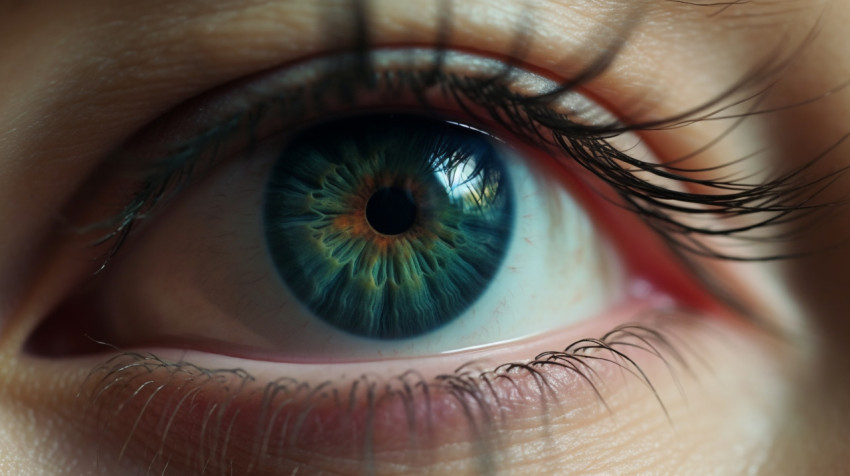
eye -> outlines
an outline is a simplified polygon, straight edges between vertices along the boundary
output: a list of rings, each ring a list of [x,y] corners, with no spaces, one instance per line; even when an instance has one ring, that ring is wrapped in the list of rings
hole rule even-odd
[[[661,399],[638,361],[617,347],[652,357],[660,370],[679,355],[663,333],[640,325],[671,310],[675,324],[695,324],[699,319],[681,309],[718,309],[680,268],[637,215],[620,206],[631,191],[616,176],[626,167],[600,161],[590,168],[578,159],[609,157],[613,163],[635,155],[646,164],[655,160],[612,115],[576,91],[528,71],[473,54],[412,48],[376,48],[367,57],[342,54],[304,60],[200,95],[160,118],[123,145],[91,182],[76,218],[95,243],[91,278],[56,307],[27,343],[32,354],[100,360],[79,392],[88,428],[101,429],[98,453],[182,468],[204,467],[210,449],[227,448],[215,468],[298,467],[302,451],[357,461],[372,447],[403,453],[422,444],[433,450],[462,432],[464,457],[485,455],[500,414],[544,420],[551,396],[567,392],[572,403],[604,412],[603,381],[632,374],[659,404]],[[117,202],[121,211],[105,218],[101,209]],[[604,336],[597,339],[565,338],[564,334]],[[678,186],[661,177],[652,187]]]
[[[759,185],[721,162],[684,163],[674,140],[654,142],[658,161],[630,131],[681,125],[694,114],[667,116],[679,103],[657,113],[672,120],[641,124],[618,118],[590,99],[596,77],[617,52],[604,53],[571,79],[576,66],[560,70],[567,79],[530,67],[548,64],[529,56],[529,66],[502,56],[450,50],[451,41],[429,50],[380,38],[372,49],[365,40],[355,51],[305,52],[277,68],[225,84],[190,99],[158,117],[114,150],[63,216],[71,225],[59,261],[48,263],[63,276],[38,287],[63,286],[33,312],[44,324],[30,335],[27,359],[60,375],[75,370],[75,403],[55,412],[75,424],[67,431],[113,474],[135,465],[150,472],[205,473],[390,472],[420,467],[495,473],[502,463],[531,468],[569,453],[593,453],[599,467],[611,467],[607,456],[621,451],[631,463],[633,446],[615,443],[639,440],[657,449],[666,443],[633,435],[654,434],[682,412],[714,416],[713,397],[760,386],[751,372],[722,374],[713,394],[698,389],[701,407],[694,411],[682,399],[693,352],[728,370],[761,351],[742,319],[699,281],[667,247],[708,252],[703,236],[735,237],[748,217],[770,215],[784,221],[786,208],[803,185],[782,196],[785,179]],[[83,266],[61,266],[89,256],[86,279],[63,279]],[[711,422],[687,430],[699,436],[718,427]],[[741,405],[732,419],[749,422],[748,405]],[[704,147],[710,134],[697,134],[695,143]],[[629,101],[605,94],[613,107]],[[605,50],[589,35],[593,51]],[[719,339],[706,329],[717,324]]]
[[[675,275],[674,267],[662,260],[640,274],[629,263],[635,245],[610,240],[610,217],[594,217],[593,208],[614,208],[589,188],[602,185],[553,146],[552,131],[529,123],[524,111],[487,111],[496,96],[518,104],[557,88],[554,82],[516,68],[505,75],[504,63],[468,54],[441,52],[438,71],[434,51],[389,49],[372,54],[373,76],[357,85],[346,58],[324,58],[307,61],[216,92],[176,112],[143,133],[118,154],[155,165],[143,182],[144,208],[164,195],[175,194],[166,206],[146,212],[142,228],[134,232],[82,300],[89,304],[85,335],[123,348],[173,346],[275,361],[369,360],[460,351],[514,341],[590,320],[611,309],[656,307],[667,298],[662,290],[635,299],[627,289],[636,282],[647,283],[653,273]],[[547,113],[568,117],[577,127],[604,124],[614,118],[576,93],[569,93],[544,106]],[[597,139],[639,152],[639,141],[625,134],[618,138]],[[191,175],[190,184],[151,197],[147,189],[169,190],[176,176]],[[471,97],[483,84],[489,84],[494,98]],[[312,104],[297,104],[302,96],[312,97]],[[151,149],[152,137],[166,142]],[[647,235],[633,230],[632,240]]]
[[[480,132],[429,118],[392,115],[374,117],[358,116],[312,128],[282,148],[275,143],[259,153],[272,159],[229,165],[218,180],[170,211],[121,264],[107,289],[106,315],[123,317],[109,322],[110,336],[123,344],[144,335],[151,343],[168,336],[225,341],[232,335],[246,336],[234,343],[266,349],[278,358],[376,358],[380,355],[421,354],[450,351],[527,337],[591,316],[613,304],[623,285],[608,246],[580,207],[555,180],[545,178],[532,162]],[[570,265],[549,270],[545,263],[570,255]],[[162,309],[152,319],[143,317],[155,297]],[[177,286],[189,292],[167,296],[166,290]],[[529,315],[538,316],[531,323],[522,318]]]

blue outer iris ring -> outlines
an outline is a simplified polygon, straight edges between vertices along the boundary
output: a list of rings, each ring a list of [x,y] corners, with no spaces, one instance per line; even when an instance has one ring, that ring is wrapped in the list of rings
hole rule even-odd
[[[513,197],[501,152],[487,135],[442,121],[402,115],[349,118],[316,126],[292,140],[275,165],[265,193],[264,217],[266,242],[275,268],[296,298],[317,317],[340,329],[360,336],[387,339],[412,337],[430,332],[459,317],[483,293],[497,272],[509,244],[513,225]],[[395,234],[382,233],[370,225],[366,212],[370,198],[388,187],[408,194],[417,214],[408,227]]]

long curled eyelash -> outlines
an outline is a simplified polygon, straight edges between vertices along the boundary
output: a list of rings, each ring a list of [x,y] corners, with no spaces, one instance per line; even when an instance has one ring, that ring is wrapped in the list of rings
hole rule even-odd
[[[507,363],[490,370],[481,370],[473,363],[465,364],[453,372],[428,380],[412,369],[388,380],[362,375],[352,381],[308,383],[284,376],[264,384],[243,369],[207,369],[188,362],[167,360],[150,353],[122,352],[93,369],[82,386],[77,398],[87,403],[86,414],[97,422],[100,438],[110,435],[120,443],[120,460],[136,434],[159,435],[158,443],[148,447],[149,472],[157,472],[169,464],[164,452],[174,438],[193,442],[186,459],[209,474],[231,468],[232,451],[241,451],[231,432],[235,419],[256,418],[255,434],[241,441],[251,441],[249,466],[238,470],[247,472],[270,463],[279,470],[296,461],[300,440],[312,414],[326,407],[340,412],[342,422],[354,421],[343,416],[365,406],[364,428],[329,426],[317,438],[330,437],[331,433],[362,436],[357,452],[368,474],[380,463],[372,451],[383,408],[398,404],[403,409],[410,451],[439,429],[430,408],[436,398],[449,397],[465,418],[474,441],[479,471],[489,475],[500,463],[491,447],[507,436],[502,431],[510,416],[510,393],[520,392],[519,400],[533,400],[540,404],[539,418],[546,420],[549,408],[564,402],[550,381],[559,371],[572,375],[597,399],[600,411],[612,413],[606,400],[603,373],[617,368],[624,378],[631,378],[656,397],[659,407],[667,414],[663,399],[636,361],[643,354],[663,362],[675,383],[684,375],[695,378],[694,364],[704,365],[696,351],[681,345],[674,326],[681,318],[657,312],[655,324],[624,324],[598,338],[579,340],[561,350],[541,353],[528,361]],[[194,415],[203,415],[194,425],[198,435],[172,435],[173,420]],[[202,393],[222,394],[207,408],[199,408],[195,398]],[[130,429],[124,434],[114,434],[111,424],[129,414],[132,424],[115,426]],[[142,424],[154,407],[159,417]],[[533,379],[534,385],[521,385],[518,380],[525,377]],[[260,403],[258,412],[248,410],[256,401]],[[427,410],[418,414],[414,408],[424,406]],[[167,377],[153,375],[165,371]]]
[[[634,356],[637,352],[662,360],[674,380],[693,373],[692,366],[700,363],[699,356],[676,338],[676,333],[662,326],[623,325],[600,337],[579,340],[561,350],[544,352],[525,362],[511,362],[483,371],[472,362],[428,382],[413,370],[386,381],[363,376],[349,383],[325,382],[314,385],[284,377],[260,386],[258,379],[241,369],[210,369],[182,361],[170,361],[148,353],[122,352],[93,370],[78,396],[101,427],[98,433],[103,440],[125,426],[111,424],[123,415],[132,415],[128,433],[121,435],[119,458],[123,457],[142,421],[153,414],[155,428],[148,433],[161,439],[150,448],[148,472],[158,472],[172,463],[166,450],[177,437],[171,429],[183,410],[196,405],[196,396],[207,391],[222,393],[209,408],[202,408],[197,440],[190,441],[193,461],[206,472],[227,471],[230,455],[239,446],[230,431],[246,398],[258,398],[262,403],[250,451],[253,456],[246,474],[275,458],[284,463],[291,448],[297,451],[299,429],[315,406],[331,403],[346,411],[365,401],[369,410],[361,448],[366,474],[377,468],[369,426],[380,416],[377,406],[390,399],[399,402],[407,414],[407,432],[414,447],[418,438],[434,430],[427,418],[417,417],[412,405],[420,398],[428,405],[435,393],[450,394],[470,424],[480,473],[491,473],[499,466],[498,455],[489,450],[507,418],[500,400],[499,386],[505,384],[519,390],[518,378],[530,377],[537,385],[527,386],[541,404],[541,417],[563,397],[552,390],[551,375],[561,371],[577,376],[598,399],[601,411],[609,411],[599,366],[616,368],[652,393],[666,415],[665,402]],[[720,96],[678,116],[645,123],[582,124],[568,115],[552,113],[551,104],[605,72],[620,50],[617,41],[577,75],[546,94],[521,95],[510,88],[507,79],[515,65],[509,63],[499,75],[477,79],[447,74],[440,56],[447,48],[451,31],[450,9],[446,6],[439,30],[433,68],[400,79],[399,89],[446,83],[457,104],[468,104],[467,113],[476,117],[476,109],[486,105],[487,119],[522,133],[538,146],[552,149],[563,160],[573,160],[613,187],[627,207],[642,217],[680,252],[733,260],[775,259],[786,255],[734,255],[708,245],[700,238],[720,236],[755,243],[792,238],[792,234],[752,236],[752,232],[776,225],[800,222],[812,212],[838,205],[817,203],[816,199],[843,171],[823,177],[804,178],[813,162],[759,183],[745,177],[723,177],[725,168],[747,158],[739,158],[709,169],[685,168],[688,156],[660,165],[638,160],[609,144],[606,140],[628,131],[671,129],[702,121],[766,113],[758,108],[768,86],[734,104],[752,103],[747,113],[723,116],[732,105],[721,103],[742,89],[767,82],[778,74],[785,63],[774,57],[760,65],[761,74],[748,76]],[[264,115],[283,108],[297,114],[299,95],[270,98],[266,109],[249,111],[210,127],[163,159],[117,216],[96,225],[111,229],[97,244],[110,244],[103,267],[122,245],[131,231],[190,182],[201,165],[197,157],[216,157],[214,150],[225,137],[239,130],[247,130]],[[377,77],[369,61],[368,13],[363,2],[358,1],[348,62],[340,62],[338,74],[325,77],[320,90],[337,98],[353,97],[354,85],[367,85]],[[647,174],[669,181],[699,186],[699,193],[662,186],[645,178]],[[528,29],[521,29],[512,58],[522,58]],[[693,224],[692,216],[710,213],[712,225]],[[289,406],[299,408],[292,420],[282,420]],[[166,379],[152,376],[165,371]]]
[[[740,158],[709,168],[685,168],[684,163],[700,151],[659,164],[637,159],[611,145],[610,139],[626,132],[674,129],[696,122],[723,119],[739,119],[727,130],[726,134],[751,115],[768,113],[758,108],[771,86],[770,82],[786,68],[794,55],[771,54],[728,90],[698,106],[673,117],[649,122],[585,124],[569,113],[555,111],[552,105],[606,71],[621,50],[631,24],[579,73],[545,94],[526,94],[513,91],[508,79],[530,43],[529,28],[519,28],[510,61],[499,74],[483,77],[467,77],[449,74],[444,68],[444,57],[451,35],[451,1],[444,0],[438,29],[432,69],[379,75],[371,62],[367,1],[353,1],[348,37],[336,35],[342,45],[331,45],[344,52],[335,69],[314,84],[308,100],[322,106],[330,97],[350,103],[354,100],[356,87],[373,87],[379,81],[397,94],[403,90],[415,93],[423,104],[429,103],[421,91],[435,84],[473,119],[483,119],[473,108],[484,108],[485,120],[494,121],[538,147],[551,151],[560,161],[574,161],[611,186],[622,202],[617,203],[639,215],[671,245],[691,255],[742,261],[782,259],[794,253],[751,254],[718,246],[712,240],[741,245],[791,241],[807,224],[804,219],[844,203],[817,201],[824,191],[844,173],[844,168],[825,176],[809,177],[807,173],[829,150],[802,166],[761,182],[726,170],[749,157]],[[136,224],[151,215],[157,207],[178,192],[193,176],[201,155],[215,156],[215,150],[225,137],[243,128],[251,135],[252,125],[275,110],[296,117],[306,106],[301,90],[268,98],[265,104],[215,124],[162,159],[127,205],[115,216],[85,229],[109,227],[110,231],[95,242],[97,246],[111,241],[101,271],[118,251]],[[739,92],[764,84],[758,91],[730,104],[723,103]],[[745,113],[726,114],[731,108],[751,104]],[[796,232],[783,229],[793,223],[799,223]],[[531,21],[523,17],[520,26]]]

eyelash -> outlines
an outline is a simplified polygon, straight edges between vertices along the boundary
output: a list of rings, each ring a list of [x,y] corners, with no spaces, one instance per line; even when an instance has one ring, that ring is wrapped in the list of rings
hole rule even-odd
[[[408,438],[440,428],[429,410],[423,415],[411,411],[415,404],[428,408],[443,393],[459,404],[473,434],[479,472],[491,475],[503,462],[489,446],[496,444],[513,402],[510,393],[519,392],[521,401],[538,398],[541,408],[539,417],[545,419],[547,406],[559,404],[560,392],[553,380],[553,371],[573,376],[593,394],[605,412],[612,413],[604,394],[604,379],[597,364],[610,365],[624,376],[631,376],[647,391],[652,394],[668,421],[672,422],[662,398],[648,376],[628,353],[640,352],[662,361],[672,379],[677,381],[684,374],[695,376],[694,362],[708,367],[694,350],[687,347],[681,352],[677,325],[687,321],[712,329],[699,315],[686,316],[655,311],[648,325],[625,324],[596,339],[580,339],[560,351],[545,352],[526,362],[505,363],[491,370],[479,370],[473,361],[428,382],[413,369],[388,379],[376,380],[364,374],[346,385],[330,381],[309,383],[290,378],[280,378],[264,383],[242,369],[208,369],[183,361],[169,361],[150,353],[122,352],[92,369],[76,397],[86,403],[84,414],[104,425],[122,428],[130,425],[116,424],[127,418],[139,423],[152,406],[162,413],[154,433],[160,436],[159,449],[148,464],[154,468],[168,443],[170,423],[179,416],[188,396],[219,387],[226,389],[226,399],[208,408],[194,408],[194,414],[203,415],[202,420],[192,422],[203,429],[198,439],[182,443],[189,455],[195,456],[200,467],[225,467],[231,443],[229,432],[234,419],[241,418],[243,398],[248,402],[261,397],[262,405],[258,412],[245,411],[245,415],[254,415],[257,424],[250,468],[260,460],[279,469],[286,466],[288,451],[298,452],[299,434],[307,428],[312,413],[339,412],[344,416],[356,401],[370,401],[364,430],[345,418],[339,422],[353,427],[334,427],[323,431],[363,436],[364,441],[351,442],[363,448],[363,469],[375,466],[375,455],[369,452],[376,428],[382,425],[379,407],[391,407],[396,401],[405,409]],[[217,454],[204,455],[204,448],[215,448]],[[521,378],[529,378],[534,383],[522,385]],[[152,377],[162,370],[168,377]],[[115,409],[113,414],[103,414],[108,409]],[[280,462],[268,461],[276,456]],[[278,442],[273,449],[270,441]]]
[[[616,43],[581,72],[549,93],[524,96],[513,91],[508,78],[515,64],[506,65],[503,74],[477,78],[448,74],[442,67],[443,45],[435,49],[435,68],[421,71],[395,71],[405,82],[396,92],[421,86],[441,85],[443,93],[474,119],[480,119],[470,106],[483,108],[489,116],[483,119],[519,133],[519,138],[554,153],[563,160],[571,160],[611,186],[624,202],[619,204],[640,215],[676,249],[691,254],[731,260],[762,260],[782,257],[734,255],[706,247],[693,236],[724,236],[757,242],[771,239],[745,236],[752,231],[807,216],[807,212],[829,205],[809,205],[807,201],[829,177],[799,181],[807,165],[760,184],[722,177],[723,169],[738,159],[709,170],[687,169],[676,166],[688,157],[658,165],[638,160],[611,146],[607,140],[627,132],[672,129],[703,120],[714,119],[727,108],[719,104],[739,91],[768,80],[770,75],[750,77],[720,96],[678,116],[648,123],[590,125],[578,123],[566,116],[553,114],[552,104],[605,72],[619,52]],[[529,362],[505,364],[483,373],[468,365],[428,383],[411,371],[396,378],[398,388],[380,387],[365,381],[360,384],[374,399],[399,398],[409,406],[420,391],[428,401],[430,389],[450,393],[464,409],[471,426],[483,436],[498,426],[499,404],[488,404],[496,395],[492,384],[497,379],[510,383],[523,374],[536,381],[542,402],[553,397],[546,368],[555,368],[578,375],[606,406],[597,384],[601,378],[589,364],[596,360],[619,367],[642,382],[666,410],[648,377],[624,350],[642,350],[664,361],[673,377],[679,368],[689,371],[689,359],[681,353],[670,323],[707,324],[697,315],[686,318],[679,316],[646,325],[619,327],[599,339],[580,339],[562,351],[541,353]],[[247,111],[209,127],[159,161],[129,202],[114,216],[92,226],[111,230],[94,244],[110,245],[99,272],[104,269],[126,241],[132,230],[218,160],[216,149],[228,137],[243,130],[252,135],[258,122],[276,109],[297,116],[297,108],[286,110],[299,96],[281,94],[265,100],[265,109]],[[189,395],[178,379],[168,380],[149,396],[144,390],[150,379],[140,377],[161,369],[172,375],[186,374],[191,385],[203,386],[204,378],[214,382],[220,375],[234,375],[242,382],[232,387],[237,393],[255,379],[240,370],[209,370],[184,362],[171,362],[150,354],[122,353],[90,372],[89,406],[96,413],[110,399],[130,395],[117,408],[131,407],[133,399],[152,401],[161,389],[170,385]],[[354,101],[354,87],[372,86],[377,72],[369,61],[370,41],[363,24],[357,23],[353,51],[343,56],[352,61],[316,80],[314,88],[340,99]],[[280,399],[306,395],[303,408],[311,408],[317,400],[341,395],[343,404],[353,399],[358,387],[357,380],[349,389],[332,387],[328,381],[310,389],[300,382],[276,380],[263,390]],[[732,225],[718,229],[689,225],[683,217],[705,213],[707,208],[718,222],[725,220]],[[640,172],[678,183],[696,184],[707,192],[696,193],[660,186],[638,176]],[[208,422],[224,422],[229,402],[238,401],[232,394],[219,409],[207,415]],[[492,452],[481,450],[481,468],[495,468]],[[765,213],[772,217],[747,224],[735,223],[735,219]],[[707,171],[719,173],[715,178],[697,179],[691,175]],[[264,411],[275,408],[277,400],[266,400]],[[593,349],[607,351],[607,356],[588,352]],[[757,103],[761,92],[746,99]],[[219,435],[204,436],[211,441],[220,440]],[[133,382],[138,377],[146,381],[143,385]],[[554,137],[548,140],[542,131],[548,131]],[[255,140],[250,139],[247,156]],[[101,421],[120,417],[117,413]],[[210,431],[227,430],[218,426]],[[200,449],[206,441],[196,442]]]
[[[250,138],[247,156],[254,145],[255,125],[276,110],[295,118],[303,113],[305,91],[320,108],[329,96],[349,104],[354,103],[358,88],[375,89],[380,82],[390,94],[412,93],[424,107],[430,105],[422,90],[439,85],[442,95],[474,120],[493,123],[515,132],[519,139],[554,155],[562,162],[570,160],[589,171],[616,191],[622,201],[619,205],[639,215],[673,247],[690,255],[737,261],[780,260],[788,255],[749,255],[729,253],[701,240],[724,236],[743,243],[776,242],[776,237],[750,236],[757,230],[802,219],[812,212],[835,204],[810,204],[831,177],[797,180],[816,160],[763,183],[723,177],[724,169],[745,159],[739,159],[707,169],[689,169],[678,166],[690,157],[681,157],[664,164],[656,164],[634,158],[612,146],[607,140],[625,133],[673,129],[704,120],[714,120],[730,106],[716,106],[739,91],[764,82],[780,72],[784,63],[772,57],[758,67],[766,73],[749,75],[722,95],[678,116],[646,123],[624,124],[616,120],[606,124],[581,124],[565,113],[554,112],[552,105],[605,72],[618,54],[621,43],[615,43],[572,79],[545,93],[529,95],[514,92],[509,78],[516,65],[509,62],[499,74],[481,77],[452,74],[444,70],[444,45],[434,50],[434,67],[429,70],[411,70],[377,71],[370,60],[370,46],[365,24],[360,17],[353,43],[357,50],[339,57],[338,68],[329,71],[306,90],[299,88],[266,98],[260,106],[233,116],[201,132],[160,160],[127,205],[117,215],[81,229],[110,229],[94,243],[95,247],[111,242],[98,272],[102,271],[126,241],[134,227],[152,214],[158,206],[174,196],[202,170],[201,157],[207,156],[210,164],[217,162],[216,149],[229,136],[243,129]],[[637,175],[647,173],[668,183],[699,186],[704,192],[684,191],[653,183]],[[700,226],[689,224],[688,220],[708,213],[712,215],[711,224]],[[753,101],[756,108],[766,88],[734,105]],[[717,178],[697,178],[693,175],[718,171]],[[721,117],[742,119],[760,112],[752,110],[741,115]],[[488,116],[482,119],[471,107],[482,108]]]

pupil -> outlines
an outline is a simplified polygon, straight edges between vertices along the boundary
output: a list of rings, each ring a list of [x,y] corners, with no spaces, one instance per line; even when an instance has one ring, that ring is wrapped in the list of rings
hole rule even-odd
[[[378,190],[371,196],[366,205],[366,218],[368,223],[376,232],[386,235],[398,235],[410,229],[414,224],[417,213],[417,207],[410,191],[392,187],[387,187]]]

